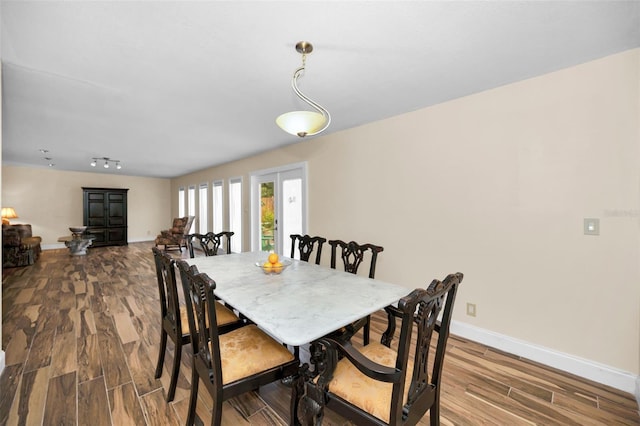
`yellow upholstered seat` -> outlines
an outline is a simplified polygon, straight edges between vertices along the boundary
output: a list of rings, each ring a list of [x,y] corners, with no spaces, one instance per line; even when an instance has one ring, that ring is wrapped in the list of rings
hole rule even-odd
[[[389,411],[391,404],[393,384],[376,380],[369,377],[360,372],[347,358],[343,358],[337,365],[333,378],[329,385],[329,391],[386,422],[389,422]],[[375,363],[394,368],[396,364],[397,352],[377,342],[373,342],[361,348],[360,353]],[[407,372],[407,383],[405,387],[403,400],[406,401],[409,388],[410,378],[413,371],[413,362],[409,361]]]
[[[233,382],[270,369],[294,360],[293,354],[254,325],[248,325],[220,336],[219,340],[222,369],[222,383],[226,385]]]
[[[238,322],[240,320],[236,314],[228,308],[222,304],[217,301],[215,306],[216,310],[216,318],[218,327]],[[181,323],[183,330],[183,334],[189,334],[190,328],[189,330],[188,314],[185,306],[181,304],[180,309]]]

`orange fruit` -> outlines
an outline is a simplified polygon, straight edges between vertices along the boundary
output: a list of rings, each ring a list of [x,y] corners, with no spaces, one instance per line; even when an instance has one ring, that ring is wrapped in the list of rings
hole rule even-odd
[[[270,272],[272,270],[273,266],[273,264],[269,262],[265,262],[262,266],[263,268],[266,272]]]
[[[275,264],[277,263],[279,259],[277,254],[275,253],[271,253],[268,258],[268,260],[271,264]]]
[[[273,272],[278,273],[282,272],[283,268],[283,264],[279,262],[276,262],[272,264]]]

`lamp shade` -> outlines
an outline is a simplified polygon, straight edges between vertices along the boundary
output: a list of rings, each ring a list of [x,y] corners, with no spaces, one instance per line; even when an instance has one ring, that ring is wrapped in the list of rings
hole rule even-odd
[[[281,115],[277,117],[276,122],[279,127],[286,132],[300,137],[304,137],[308,134],[315,134],[323,128],[327,120],[327,118],[321,113],[310,111],[293,111]]]
[[[9,219],[18,218],[18,217],[14,209],[15,208],[9,207],[5,208],[2,208],[1,211],[1,217],[4,218]]]

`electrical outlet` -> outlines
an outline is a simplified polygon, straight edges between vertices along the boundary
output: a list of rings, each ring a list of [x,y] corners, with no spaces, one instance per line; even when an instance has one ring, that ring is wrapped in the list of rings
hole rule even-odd
[[[599,231],[600,227],[599,220],[598,218],[585,218],[584,221],[584,234],[587,235],[595,235],[595,236],[599,235]]]
[[[467,306],[466,311],[467,315],[470,316],[475,317],[476,315],[476,304],[472,303],[467,303],[466,308]]]

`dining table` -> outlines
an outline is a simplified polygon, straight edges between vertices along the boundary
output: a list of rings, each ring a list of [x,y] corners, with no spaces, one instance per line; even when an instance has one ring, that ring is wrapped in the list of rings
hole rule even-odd
[[[282,257],[283,263],[288,266],[278,274],[266,274],[261,267],[270,254],[266,252],[255,251],[185,259],[189,265],[195,265],[200,273],[205,273],[217,284],[213,294],[231,306],[281,343],[293,346],[300,346],[310,343],[398,301],[411,291],[407,287],[303,261]]]

